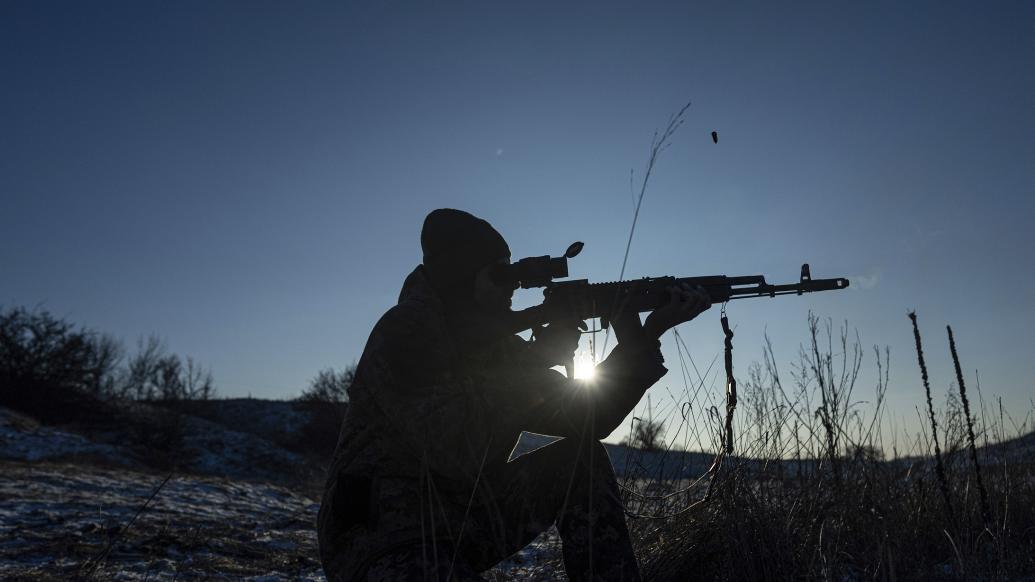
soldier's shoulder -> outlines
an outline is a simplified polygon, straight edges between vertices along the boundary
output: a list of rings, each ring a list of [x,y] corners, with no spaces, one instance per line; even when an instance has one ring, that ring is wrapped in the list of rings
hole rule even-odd
[[[449,340],[441,315],[420,305],[402,301],[384,313],[372,330],[364,353],[365,357],[393,358],[398,357],[408,365],[416,365],[418,361],[430,356],[432,347],[437,349],[448,344]]]
[[[429,306],[417,301],[402,301],[386,311],[378,321],[374,328],[374,332],[397,334],[423,333],[436,329],[438,320],[443,316]]]

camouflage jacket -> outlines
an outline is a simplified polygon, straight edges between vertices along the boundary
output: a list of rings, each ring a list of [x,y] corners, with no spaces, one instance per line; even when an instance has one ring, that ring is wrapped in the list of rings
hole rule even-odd
[[[398,303],[384,314],[371,332],[349,391],[350,404],[330,467],[319,522],[321,557],[327,570],[332,562],[341,579],[349,579],[379,552],[422,539],[430,526],[421,521],[430,490],[446,515],[443,528],[463,520],[463,509],[481,472],[507,460],[522,431],[566,437],[589,433],[599,441],[615,429],[644,393],[665,372],[657,342],[635,347],[619,344],[598,367],[592,389],[556,371],[532,353],[527,342],[515,335],[491,345],[462,347],[451,330],[443,305],[419,265],[406,279]]]

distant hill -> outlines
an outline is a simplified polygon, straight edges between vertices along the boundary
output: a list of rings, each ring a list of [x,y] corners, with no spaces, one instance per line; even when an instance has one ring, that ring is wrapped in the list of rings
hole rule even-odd
[[[290,400],[270,400],[250,398],[237,398],[179,402],[168,405],[173,410],[209,421],[231,430],[247,433],[275,444],[283,448],[296,452],[304,452],[306,447],[299,437],[305,430],[313,415],[313,404]],[[335,435],[328,435],[334,441]]]
[[[175,470],[180,473],[217,476],[303,487],[308,483],[322,480],[323,462],[285,446],[297,425],[308,417],[306,413],[295,413],[292,402],[263,401],[212,401],[197,409],[198,414],[189,414],[153,404],[127,403],[118,405],[119,423],[89,421],[50,426],[42,424],[32,417],[6,408],[0,408],[0,459],[23,461],[65,461],[140,469]]]

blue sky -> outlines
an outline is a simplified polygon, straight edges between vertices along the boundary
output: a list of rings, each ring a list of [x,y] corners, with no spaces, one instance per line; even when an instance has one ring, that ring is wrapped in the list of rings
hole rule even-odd
[[[849,276],[854,286],[846,292],[733,304],[739,371],[759,357],[763,330],[768,330],[782,363],[793,361],[809,310],[857,328],[864,344],[892,347],[891,403],[906,426],[914,420],[920,391],[907,310],[919,312],[935,389],[945,391],[952,377],[943,325],[953,324],[966,370],[980,369],[983,389],[1023,417],[1030,404],[1035,315],[1031,302],[1035,171],[1035,11],[1028,3],[797,3],[793,7],[764,3],[415,3],[5,2],[0,7],[0,306],[36,305],[126,340],[158,332],[174,352],[191,355],[212,368],[222,394],[284,397],[296,395],[317,370],[358,360],[370,327],[394,301],[404,275],[420,261],[419,230],[424,215],[434,207],[461,207],[493,222],[518,256],[560,253],[574,239],[587,242],[571,274],[601,281],[617,277],[633,211],[630,169],[641,179],[653,131],[689,100],[686,121],[658,162],[641,213],[626,275],[764,274],[773,282],[792,282],[806,260],[817,277]],[[682,329],[696,360],[708,362],[722,346],[716,309]],[[655,390],[682,388],[674,347],[666,342],[672,373]]]

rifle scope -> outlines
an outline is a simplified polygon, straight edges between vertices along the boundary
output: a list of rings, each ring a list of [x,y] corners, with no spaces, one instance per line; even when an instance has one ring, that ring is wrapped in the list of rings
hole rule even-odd
[[[493,282],[501,286],[518,287],[525,289],[548,286],[554,279],[568,277],[567,259],[577,256],[584,246],[582,242],[576,242],[569,246],[563,256],[559,257],[544,256],[523,258],[514,263],[503,265],[494,265],[489,275]]]

